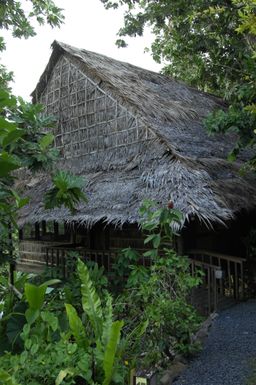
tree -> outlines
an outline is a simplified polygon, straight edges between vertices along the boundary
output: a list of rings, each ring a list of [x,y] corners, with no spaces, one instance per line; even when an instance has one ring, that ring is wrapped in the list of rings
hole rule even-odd
[[[63,204],[73,212],[79,200],[87,200],[81,189],[83,184],[81,178],[72,175],[63,171],[53,175],[52,163],[57,159],[58,153],[52,146],[54,139],[53,134],[44,132],[54,126],[54,118],[42,116],[43,106],[26,103],[21,98],[13,96],[7,82],[13,77],[4,66],[0,66],[0,236],[0,261],[12,259],[12,234],[16,224],[17,211],[23,206],[28,203],[28,199],[19,196],[19,192],[14,184],[17,171],[25,168],[32,172],[44,169],[52,173],[54,187],[48,192],[57,207]],[[46,22],[53,27],[58,26],[62,23],[64,18],[60,9],[50,0],[31,0],[27,2],[28,9],[25,10],[20,2],[8,0],[0,4],[0,28],[11,30],[14,37],[27,38],[36,34],[32,23],[34,19],[41,25]],[[0,50],[4,50],[5,46],[3,38],[0,38]],[[52,201],[50,207],[48,201],[48,207],[53,208]]]
[[[157,61],[167,63],[162,72],[175,78],[180,79],[201,90],[213,93],[225,99],[231,105],[227,112],[220,111],[209,117],[207,122],[208,128],[214,131],[223,131],[230,130],[237,131],[240,136],[233,155],[237,153],[241,147],[255,144],[256,113],[255,105],[256,93],[256,68],[255,64],[256,54],[256,0],[197,0],[190,2],[183,0],[116,0],[101,0],[107,8],[116,8],[121,5],[126,6],[126,11],[124,15],[124,25],[119,31],[118,46],[125,46],[124,36],[141,36],[146,26],[150,27],[155,37],[151,47],[153,58]]]
[[[64,17],[62,13],[62,9],[58,8],[52,0],[29,0],[26,5],[20,2],[12,0],[6,0],[1,2],[0,13],[0,29],[11,30],[14,37],[22,38],[21,37],[27,38],[36,35],[35,29],[32,23],[35,20],[40,26],[46,23],[53,27],[59,27],[63,21]]]

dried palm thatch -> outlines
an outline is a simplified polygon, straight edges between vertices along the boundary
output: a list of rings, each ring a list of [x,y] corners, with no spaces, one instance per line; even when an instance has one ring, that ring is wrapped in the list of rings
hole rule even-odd
[[[44,210],[42,202],[43,193],[50,187],[49,176],[41,174],[25,182],[28,186],[27,193],[31,198],[30,203],[23,210],[20,217],[20,224],[31,223],[42,220],[75,221],[90,225],[100,220],[121,225],[126,222],[134,223],[138,221],[138,207],[144,198],[154,199],[164,205],[170,199],[174,200],[175,207],[181,210],[188,220],[194,215],[209,225],[215,222],[224,222],[234,217],[240,210],[250,210],[256,208],[256,181],[250,176],[242,177],[238,172],[242,161],[247,157],[244,153],[235,163],[229,163],[226,158],[234,143],[235,138],[231,135],[209,136],[203,127],[203,120],[211,110],[225,108],[225,104],[219,99],[211,95],[203,93],[165,76],[101,55],[54,41],[51,58],[36,88],[32,94],[34,102],[42,102],[46,107],[45,112],[56,116],[58,122],[55,132],[55,144],[60,150],[62,157],[58,167],[70,170],[85,177],[87,184],[85,189],[89,200],[88,204],[79,206],[76,215],[71,215],[64,209]]]

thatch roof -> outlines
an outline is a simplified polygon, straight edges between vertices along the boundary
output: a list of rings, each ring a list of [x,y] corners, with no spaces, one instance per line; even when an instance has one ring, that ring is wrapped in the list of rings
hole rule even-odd
[[[20,218],[20,224],[42,220],[75,221],[91,224],[101,219],[117,224],[138,222],[138,209],[142,199],[149,198],[164,204],[170,199],[174,200],[175,207],[183,211],[188,220],[193,215],[208,223],[224,222],[232,218],[242,210],[253,210],[256,206],[256,182],[252,176],[240,176],[239,169],[246,153],[233,163],[227,162],[227,156],[235,141],[235,137],[231,135],[221,135],[209,136],[203,126],[203,119],[214,109],[225,108],[225,104],[219,99],[211,95],[204,93],[163,75],[112,59],[108,57],[54,41],[51,58],[32,95],[35,102],[41,101],[59,61],[63,57],[83,74],[87,76],[103,92],[115,100],[140,122],[137,127],[148,132],[146,139],[135,141],[126,146],[118,146],[110,151],[94,151],[74,157],[65,155],[65,146],[63,147],[64,159],[60,162],[60,166],[84,176],[87,181],[86,191],[89,199],[88,204],[80,207],[75,215],[71,215],[64,209],[44,210],[42,204],[42,195],[51,186],[47,175],[40,175],[31,179],[27,193],[31,196],[30,204],[23,209]],[[60,103],[56,115],[62,113]]]

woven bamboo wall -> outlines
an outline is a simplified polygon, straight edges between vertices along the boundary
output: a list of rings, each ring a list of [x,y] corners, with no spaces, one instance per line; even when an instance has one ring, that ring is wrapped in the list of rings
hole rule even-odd
[[[98,84],[88,77],[66,57],[62,56],[57,63],[46,88],[41,97],[40,102],[46,106],[45,114],[57,116],[58,124],[55,133],[55,144],[65,158],[72,158],[120,147],[133,145],[154,138],[154,134],[145,127],[136,116],[135,116],[102,89]]]

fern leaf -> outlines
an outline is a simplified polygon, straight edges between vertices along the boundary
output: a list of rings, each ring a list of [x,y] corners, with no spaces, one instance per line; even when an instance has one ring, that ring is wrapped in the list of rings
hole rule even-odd
[[[82,304],[84,312],[86,313],[89,319],[93,329],[96,340],[100,340],[102,333],[102,308],[100,298],[96,292],[92,282],[90,278],[89,272],[87,267],[79,258],[78,263],[78,273],[81,283]]]
[[[116,353],[120,338],[121,330],[123,326],[123,321],[116,321],[112,324],[110,332],[110,337],[106,347],[103,363],[104,374],[105,378],[104,377],[103,385],[109,385],[112,379],[114,371],[114,366],[116,358]]]
[[[106,347],[110,337],[110,333],[113,321],[113,313],[112,302],[112,298],[109,294],[106,302],[105,313],[105,317],[103,325],[102,339],[103,347]]]

